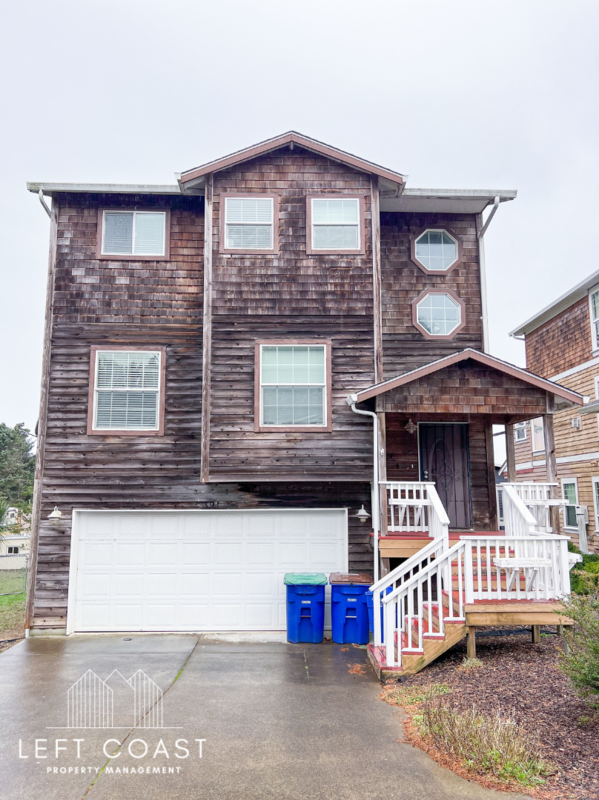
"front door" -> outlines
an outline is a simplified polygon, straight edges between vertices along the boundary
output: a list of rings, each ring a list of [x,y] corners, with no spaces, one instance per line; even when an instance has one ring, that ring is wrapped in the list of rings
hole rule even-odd
[[[450,527],[462,529],[472,528],[471,491],[468,424],[442,424],[420,423],[419,428],[420,463],[421,480],[433,482],[450,519]]]

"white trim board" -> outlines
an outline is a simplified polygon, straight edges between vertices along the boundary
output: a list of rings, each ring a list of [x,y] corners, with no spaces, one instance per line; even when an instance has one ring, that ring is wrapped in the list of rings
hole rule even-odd
[[[599,365],[599,356],[576,366],[563,372],[551,377],[550,380],[556,382],[565,378],[583,371],[588,368],[594,366]]]
[[[587,461],[599,460],[599,452],[595,452],[593,453],[583,454],[570,456],[560,457],[556,459],[557,464],[562,464],[579,463]],[[516,470],[519,471],[530,469],[537,466],[545,466],[546,462],[547,461],[543,459],[530,462],[522,462],[516,465]]]

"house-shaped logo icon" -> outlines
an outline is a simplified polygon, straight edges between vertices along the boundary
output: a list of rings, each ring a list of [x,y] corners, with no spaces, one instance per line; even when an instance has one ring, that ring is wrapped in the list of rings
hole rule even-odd
[[[144,728],[163,728],[163,692],[152,679],[139,669],[128,680],[116,669],[104,681],[90,669],[69,688],[67,695],[67,728],[130,728],[136,726]]]

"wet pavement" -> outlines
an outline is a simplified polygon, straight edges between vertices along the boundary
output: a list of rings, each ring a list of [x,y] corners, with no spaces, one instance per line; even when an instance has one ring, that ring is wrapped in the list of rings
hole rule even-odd
[[[515,798],[481,788],[436,765],[426,754],[402,742],[401,711],[377,700],[381,688],[367,663],[365,650],[353,646],[216,642],[197,635],[76,635],[65,638],[30,638],[0,655],[0,703],[2,727],[0,746],[0,798],[8,800],[158,800],[282,800],[405,800],[422,797],[428,800]]]

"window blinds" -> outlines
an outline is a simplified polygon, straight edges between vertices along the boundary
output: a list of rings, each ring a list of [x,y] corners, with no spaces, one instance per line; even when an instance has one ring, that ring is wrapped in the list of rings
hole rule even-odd
[[[157,430],[159,423],[160,353],[152,352],[98,351],[95,390],[96,398],[95,429],[132,430]]]

